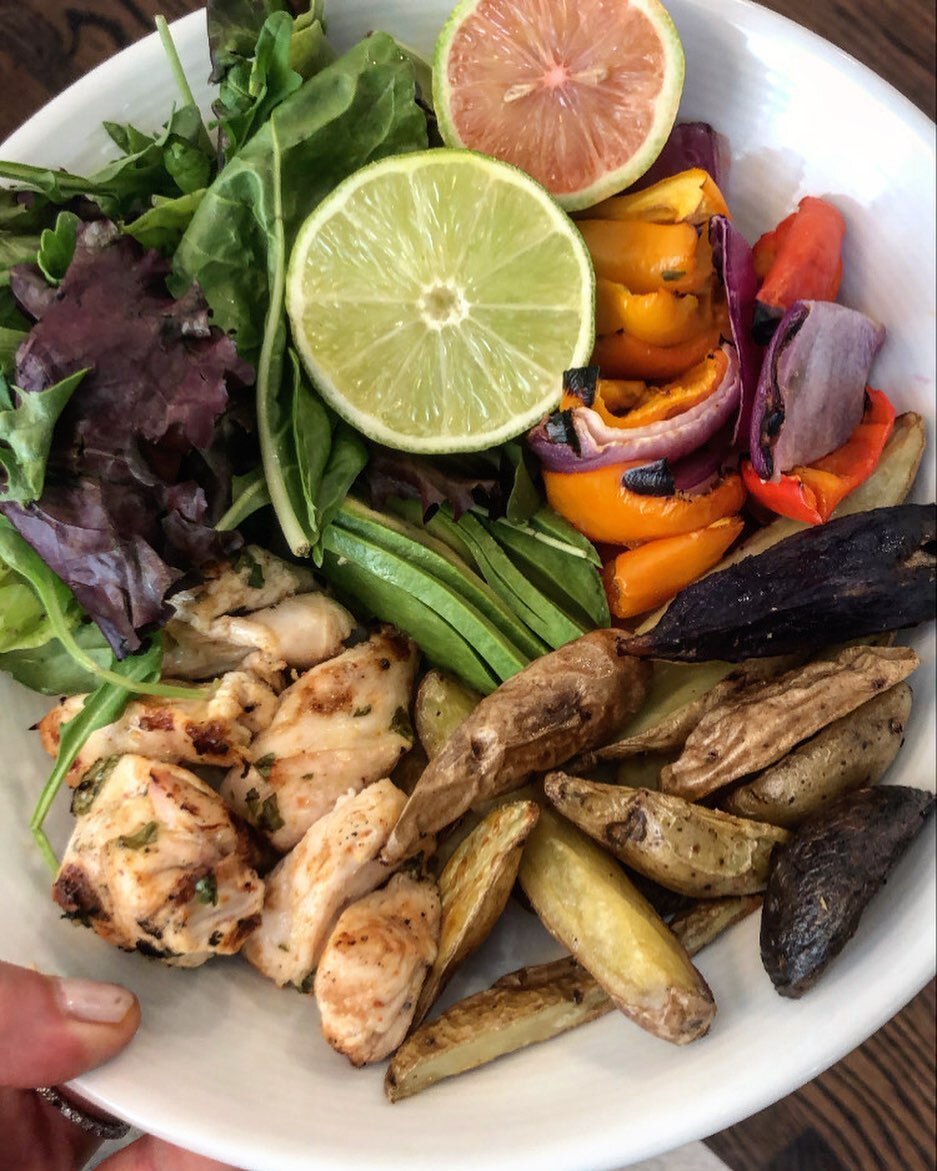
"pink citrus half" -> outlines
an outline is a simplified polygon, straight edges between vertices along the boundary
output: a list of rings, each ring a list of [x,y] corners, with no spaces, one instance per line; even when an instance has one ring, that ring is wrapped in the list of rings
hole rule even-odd
[[[635,181],[657,157],[673,125],[683,87],[684,57],[677,30],[660,0],[463,0],[451,15],[437,42],[434,66],[434,99],[441,132],[447,144],[476,150],[517,165],[545,186],[568,211],[586,208]]]

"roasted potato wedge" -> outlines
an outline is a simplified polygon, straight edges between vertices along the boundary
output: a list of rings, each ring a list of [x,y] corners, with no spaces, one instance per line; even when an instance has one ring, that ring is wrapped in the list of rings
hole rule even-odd
[[[454,678],[434,668],[425,675],[419,686],[414,705],[414,721],[416,733],[428,759],[437,756],[453,732],[472,712],[481,700],[482,696]]]
[[[747,895],[703,900],[674,916],[669,924],[671,931],[675,934],[691,957],[696,955],[726,930],[747,917],[762,906],[763,901],[761,895]]]
[[[570,762],[569,771],[586,771],[600,764],[623,760],[639,754],[668,752],[681,749],[704,713],[749,691],[753,685],[778,675],[796,664],[789,657],[754,660],[735,666],[727,663],[677,664],[658,662],[653,665],[651,698],[634,719],[626,736],[598,749],[580,755]],[[668,695],[665,690],[672,682],[674,689]],[[694,684],[687,677],[695,674],[697,678]],[[652,713],[660,718],[649,720]]]
[[[872,786],[883,776],[900,749],[912,703],[912,688],[902,682],[829,725],[751,781],[727,793],[720,807],[737,816],[793,828],[833,799],[853,789]]]
[[[492,811],[460,844],[441,873],[438,881],[442,912],[442,922],[437,956],[422,987],[413,1020],[419,1025],[455,971],[484,941],[506,905],[516,878],[523,847],[539,816],[540,808],[535,802],[523,801],[504,805]]]
[[[596,978],[624,1014],[655,1035],[680,1045],[687,1043],[706,1033],[716,1010],[709,988],[672,932],[630,882],[619,865],[575,827],[545,808],[525,847],[519,873],[522,888],[545,926]]]
[[[761,956],[765,968],[780,995],[797,999],[809,989],[851,938],[868,903],[881,886],[934,807],[934,794],[922,789],[888,785],[852,792],[833,802],[794,831],[788,844],[776,853],[766,893],[761,928]]]
[[[409,855],[419,838],[449,825],[471,807],[521,787],[531,775],[556,767],[574,755],[605,741],[644,701],[650,669],[621,651],[626,637],[621,632],[605,629],[592,632],[538,659],[485,698],[455,731],[430,764],[411,795],[381,858],[387,864],[396,864]]]
[[[919,664],[918,656],[908,647],[849,646],[833,658],[814,661],[767,682],[759,682],[706,711],[687,738],[679,758],[660,772],[660,789],[696,801],[737,780],[781,760],[791,748],[907,677]]]
[[[760,892],[766,885],[772,848],[787,839],[788,831],[696,805],[677,797],[648,790],[600,784],[555,771],[546,777],[545,793],[560,812],[630,867],[668,889],[697,898],[749,894]]]
[[[616,1007],[600,985],[572,956],[508,973],[489,989],[465,999],[414,1032],[395,1053],[385,1077],[385,1092],[392,1102],[419,1092],[438,1082],[525,1047],[554,1037],[606,1014]],[[762,905],[757,895],[740,898],[714,899],[694,906],[674,919],[672,929],[692,956],[723,932]]]
[[[441,1016],[416,1030],[397,1050],[385,1075],[385,1094],[393,1102],[416,1093],[445,1078],[474,1068],[505,1054],[555,1036],[612,1010],[612,1002],[598,983],[578,965],[564,965],[567,970],[552,974],[552,978],[510,987],[496,986],[456,1003]]]

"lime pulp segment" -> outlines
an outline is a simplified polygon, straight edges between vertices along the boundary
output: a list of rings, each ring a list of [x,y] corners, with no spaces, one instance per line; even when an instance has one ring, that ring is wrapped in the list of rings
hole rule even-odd
[[[468,151],[439,149],[381,160],[348,178],[317,208],[301,229],[292,255],[287,282],[287,305],[296,345],[317,388],[343,418],[372,439],[403,450],[437,452],[480,450],[519,434],[558,403],[563,370],[586,362],[592,349],[594,280],[588,253],[575,226],[542,188],[516,168]]]

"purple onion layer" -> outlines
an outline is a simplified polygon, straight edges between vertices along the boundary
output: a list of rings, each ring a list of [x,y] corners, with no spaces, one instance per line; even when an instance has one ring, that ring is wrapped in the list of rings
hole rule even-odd
[[[546,469],[561,472],[588,470],[613,464],[640,460],[647,463],[662,459],[674,462],[696,451],[737,416],[741,392],[738,360],[733,346],[726,344],[727,370],[718,387],[702,402],[673,418],[634,428],[609,426],[596,411],[583,406],[563,413],[567,426],[562,430],[566,440],[557,442],[558,429],[550,426],[550,418],[539,424],[528,434],[528,443]]]
[[[781,474],[796,466],[810,464],[843,444],[862,419],[865,388],[872,363],[884,341],[885,328],[860,312],[832,302],[798,300],[784,315],[765,355],[750,424],[750,448],[753,467],[762,480],[779,479]]]

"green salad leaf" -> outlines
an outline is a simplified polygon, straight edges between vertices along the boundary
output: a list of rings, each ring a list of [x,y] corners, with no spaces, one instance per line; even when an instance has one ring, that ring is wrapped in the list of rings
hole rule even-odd
[[[118,719],[132,695],[160,677],[163,652],[161,637],[154,636],[146,649],[115,664],[112,678],[103,683],[87,697],[77,715],[62,725],[58,751],[55,764],[41,791],[30,822],[30,828],[39,849],[51,870],[57,870],[58,861],[43,828],[44,822],[59,789],[81,748],[92,732]]]
[[[378,32],[304,83],[274,110],[265,124],[223,169],[202,200],[175,254],[172,287],[177,294],[197,280],[220,327],[234,334],[240,353],[257,368],[257,420],[265,478],[281,529],[294,555],[305,556],[319,545],[323,512],[328,512],[355,467],[363,466],[363,448],[330,424],[329,417],[288,352],[288,332],[284,304],[286,270],[290,249],[303,220],[342,179],[377,158],[426,147],[426,119],[416,102],[412,67],[391,37]],[[340,441],[333,463],[330,453],[334,436]],[[318,499],[323,487],[331,499]]]
[[[129,223],[124,225],[124,231],[133,237],[145,248],[153,248],[170,256],[174,252],[205,194],[205,187],[174,198],[154,196],[151,207]]]
[[[214,153],[206,135],[199,110],[192,104],[176,109],[158,134],[148,135],[130,126],[107,125],[108,133],[117,144],[130,149],[91,176],[81,176],[62,170],[8,161],[0,161],[0,177],[14,181],[22,187],[41,194],[53,204],[61,205],[84,195],[97,203],[106,215],[119,219],[134,214],[151,203],[153,196],[175,197],[205,185],[214,163]],[[38,246],[38,240],[31,256],[20,259],[33,259]],[[0,269],[7,260],[0,252]],[[204,161],[195,162],[196,154]]]
[[[75,249],[79,219],[73,212],[63,211],[58,214],[54,228],[48,228],[42,231],[37,256],[37,264],[49,283],[56,286],[60,283],[71,261]]]
[[[7,380],[0,373],[0,483],[0,501],[13,501],[26,504],[41,497],[55,423],[88,370],[78,371],[43,391],[19,394],[19,402],[15,407]]]

